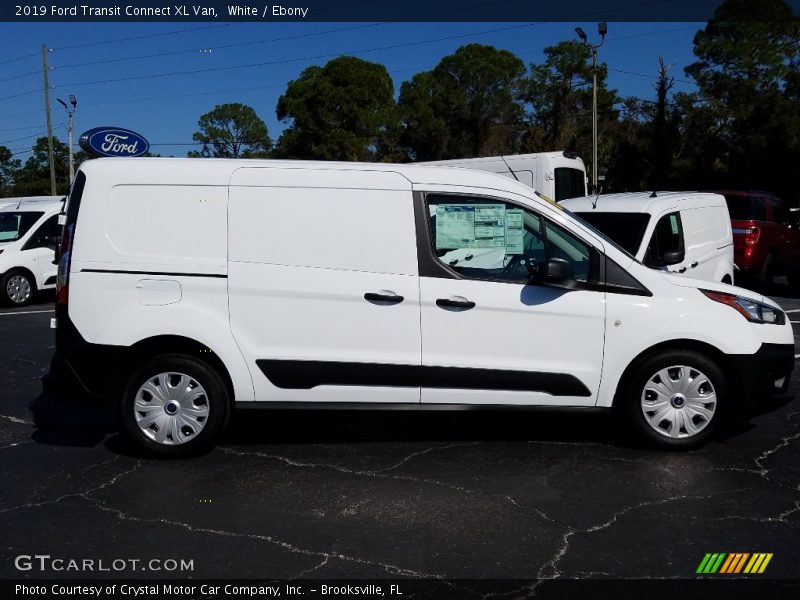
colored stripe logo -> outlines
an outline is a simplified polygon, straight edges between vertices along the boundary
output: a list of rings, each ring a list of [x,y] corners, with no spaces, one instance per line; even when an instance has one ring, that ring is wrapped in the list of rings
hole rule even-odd
[[[696,571],[697,574],[762,574],[773,557],[773,553],[706,553]]]

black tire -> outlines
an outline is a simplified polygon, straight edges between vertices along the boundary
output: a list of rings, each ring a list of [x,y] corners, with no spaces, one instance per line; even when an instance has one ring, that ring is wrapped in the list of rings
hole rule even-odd
[[[231,410],[231,400],[227,388],[219,374],[207,364],[192,357],[180,354],[164,354],[148,360],[128,379],[120,405],[120,417],[125,433],[138,446],[151,455],[165,457],[194,456],[211,449],[219,436],[227,425]],[[163,442],[158,441],[160,422],[153,423],[146,434],[137,418],[143,418],[148,414],[135,409],[137,398],[141,388],[149,379],[152,385],[162,373],[171,373],[184,375],[191,380],[185,389],[187,393],[195,392],[205,399],[197,399],[195,409],[207,406],[206,417],[194,417],[203,427],[197,432],[186,436],[186,441],[175,442],[170,433]],[[145,397],[150,393],[145,391],[141,399],[143,403],[154,402],[154,410],[158,411],[158,404],[167,405],[152,395],[147,402]],[[180,391],[178,384],[179,380],[176,375],[170,382],[157,382],[160,387],[176,384],[172,389]],[[188,415],[179,413],[177,423],[185,422],[189,427]],[[171,423],[177,420],[168,417],[164,409],[161,419]],[[204,394],[197,388],[192,388],[190,384],[199,384]],[[184,437],[183,432],[177,437]]]
[[[0,300],[4,306],[19,307],[28,306],[33,300],[37,290],[35,279],[30,273],[22,269],[12,269],[5,274],[0,281]],[[27,284],[29,289],[29,293],[28,297],[20,301],[15,301],[9,291],[9,284],[16,278],[22,278]]]
[[[645,358],[635,366],[624,388],[622,396],[623,408],[628,421],[637,435],[650,445],[664,449],[681,450],[693,449],[702,446],[712,436],[727,412],[729,397],[724,372],[716,362],[705,355],[693,350],[676,350],[663,351]],[[678,407],[669,400],[669,407],[682,414],[672,421],[667,417],[658,424],[660,431],[651,426],[643,408],[642,397],[645,392],[645,387],[660,370],[679,366],[688,367],[684,371],[684,377],[697,377],[697,371],[706,377],[715,395],[712,417],[706,419],[701,414],[696,414],[695,405],[690,406],[684,397],[683,405]],[[665,426],[669,422],[682,424],[672,429],[678,437],[670,437]],[[691,434],[687,428],[690,424],[677,420],[691,418],[691,425],[698,428],[697,433]],[[701,391],[710,399],[708,386],[700,385]],[[649,413],[653,418],[658,414],[655,409]],[[702,407],[708,410],[713,406],[709,403]],[[677,375],[677,368],[669,374]],[[680,403],[680,398],[675,397],[675,401]]]

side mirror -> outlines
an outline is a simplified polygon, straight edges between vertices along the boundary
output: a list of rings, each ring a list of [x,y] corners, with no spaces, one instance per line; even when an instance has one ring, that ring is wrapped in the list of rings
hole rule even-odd
[[[561,283],[565,283],[574,280],[574,274],[572,264],[563,258],[554,258],[548,260],[544,265],[543,282],[549,284],[553,284],[557,285]]]
[[[529,265],[528,272],[530,283],[552,285],[558,287],[564,287],[574,279],[574,271],[571,263],[563,258],[552,258],[543,263]]]
[[[684,252],[679,250],[672,251],[668,251],[663,253],[659,262],[659,266],[667,266],[677,264],[684,260]]]

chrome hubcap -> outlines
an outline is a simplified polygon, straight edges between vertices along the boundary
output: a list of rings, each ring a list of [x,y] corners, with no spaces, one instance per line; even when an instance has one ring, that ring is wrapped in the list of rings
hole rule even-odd
[[[14,275],[8,280],[6,290],[9,299],[14,303],[18,304],[27,301],[31,295],[31,285],[27,278],[21,275]]]
[[[194,439],[202,430],[207,422],[209,414],[209,404],[205,390],[196,380],[185,374],[174,372],[165,372],[152,377],[143,383],[137,392],[134,403],[134,411],[137,424],[146,436],[157,443],[167,445],[180,445]]]
[[[648,379],[641,396],[641,409],[649,426],[663,436],[676,439],[693,437],[706,428],[714,416],[717,405],[716,393],[710,379],[697,369],[682,364],[661,369]]]

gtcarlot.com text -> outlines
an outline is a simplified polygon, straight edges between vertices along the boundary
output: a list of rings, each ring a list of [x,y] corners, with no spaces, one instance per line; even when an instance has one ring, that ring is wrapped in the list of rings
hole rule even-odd
[[[137,558],[118,558],[109,560],[90,558],[66,558],[43,554],[28,555],[24,554],[16,557],[14,561],[15,568],[20,571],[61,572],[124,572],[129,571],[140,572],[144,571],[157,572],[187,572],[194,571],[194,559],[156,558],[145,559]]]

